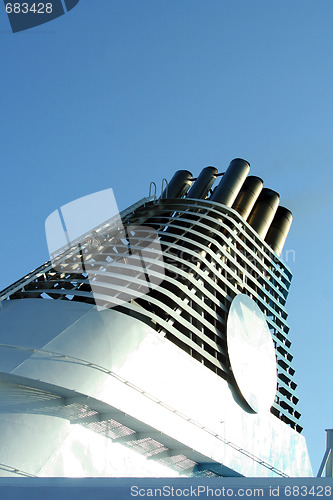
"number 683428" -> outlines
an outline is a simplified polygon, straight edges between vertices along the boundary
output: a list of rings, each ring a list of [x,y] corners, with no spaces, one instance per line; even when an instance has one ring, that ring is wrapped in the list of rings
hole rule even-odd
[[[16,2],[12,3],[7,2],[6,5],[6,12],[9,14],[25,14],[29,13],[40,14],[48,14],[52,13],[52,3],[34,3],[30,6],[26,3],[21,3]]]

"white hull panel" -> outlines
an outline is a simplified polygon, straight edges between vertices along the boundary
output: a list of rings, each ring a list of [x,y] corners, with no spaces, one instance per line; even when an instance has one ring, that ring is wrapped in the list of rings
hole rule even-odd
[[[111,309],[99,312],[92,306],[84,303],[35,299],[4,301],[0,312],[0,440],[0,474],[7,476],[15,469],[22,473],[40,476],[148,476],[177,475],[177,471],[190,474],[195,464],[208,462],[220,464],[239,475],[252,476],[279,476],[279,472],[291,476],[311,476],[312,472],[304,438],[269,412],[255,414],[246,409],[228,383],[140,321]],[[134,448],[130,450],[131,441],[124,440],[124,432],[138,432]],[[158,462],[145,458],[156,453]],[[119,435],[115,429],[117,422],[123,428]],[[155,443],[162,443],[164,448],[154,448]]]

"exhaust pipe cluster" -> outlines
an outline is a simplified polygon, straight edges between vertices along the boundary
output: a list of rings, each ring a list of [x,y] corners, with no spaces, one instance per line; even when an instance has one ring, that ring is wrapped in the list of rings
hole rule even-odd
[[[160,198],[181,198],[185,196],[192,199],[208,199],[225,205],[237,211],[253,228],[258,234],[273,250],[276,254],[280,256],[292,223],[292,213],[286,208],[279,205],[280,197],[275,191],[263,187],[263,180],[254,176],[248,176],[250,169],[250,164],[245,160],[237,158],[233,160],[210,196],[209,193],[219,174],[216,168],[210,166],[203,169],[197,179],[193,179],[191,172],[184,170],[177,171],[162,194]]]

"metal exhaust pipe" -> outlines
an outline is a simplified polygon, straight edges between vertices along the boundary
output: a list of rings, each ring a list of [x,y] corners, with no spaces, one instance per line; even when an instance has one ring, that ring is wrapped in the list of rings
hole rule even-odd
[[[246,220],[250,214],[253,207],[263,187],[263,181],[261,178],[253,176],[248,176],[245,181],[232,207],[235,210]]]
[[[210,199],[213,201],[221,203],[231,208],[250,170],[250,164],[245,160],[237,158],[237,159],[232,160],[228,168],[222,177],[221,181],[215,189]]]
[[[279,194],[272,190],[267,188],[263,188],[247,221],[259,235],[260,237],[264,239],[268,231],[278,207],[279,203]]]
[[[192,185],[190,189],[187,194],[187,198],[196,199],[205,199],[209,192],[216,179],[216,174],[217,176],[218,171],[215,167],[209,166],[203,169],[196,180]]]
[[[161,195],[160,199],[168,199],[183,198],[191,186],[193,178],[192,173],[186,170],[178,170],[174,175]]]
[[[273,249],[278,256],[280,256],[287,237],[292,223],[293,217],[291,211],[281,206],[279,206],[269,229],[266,236],[265,240],[269,246]]]

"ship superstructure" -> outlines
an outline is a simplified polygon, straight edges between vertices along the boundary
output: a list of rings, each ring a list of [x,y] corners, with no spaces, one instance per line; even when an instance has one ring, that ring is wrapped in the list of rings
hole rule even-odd
[[[182,474],[234,476],[293,476],[312,475],[301,424],[285,306],[292,277],[291,271],[279,258],[292,221],[291,211],[279,205],[279,194],[264,187],[262,179],[248,175],[251,166],[245,160],[234,159],[222,175],[213,167],[205,167],[196,179],[188,170],[177,171],[158,199],[155,195],[141,200],[120,215],[125,232],[115,232],[114,221],[106,221],[94,229],[93,236],[75,242],[57,256],[2,292],[0,316],[1,339],[0,362],[2,401],[0,409],[0,428],[8,437],[7,451],[0,456],[4,474],[71,475],[70,467],[64,466],[71,436],[79,424],[89,436],[98,435],[100,450],[77,440],[76,458],[80,475],[159,475],[155,463]],[[261,358],[249,358],[260,313],[274,345],[277,380],[274,401],[260,412],[242,390],[242,366],[261,365]],[[250,349],[230,359],[230,311],[236,297],[245,312],[241,320]],[[137,469],[132,455],[122,455],[123,469],[114,466],[123,450],[136,451],[143,457]],[[19,455],[19,441],[29,441],[28,428],[33,428],[34,446]],[[245,310],[247,302],[254,307],[252,320]],[[99,453],[105,459],[100,469],[95,464]],[[162,260],[152,242],[158,240],[162,254]],[[254,395],[266,389],[249,387]]]

